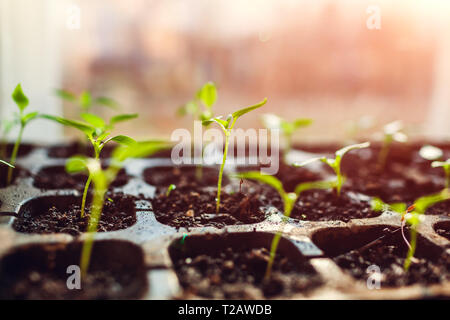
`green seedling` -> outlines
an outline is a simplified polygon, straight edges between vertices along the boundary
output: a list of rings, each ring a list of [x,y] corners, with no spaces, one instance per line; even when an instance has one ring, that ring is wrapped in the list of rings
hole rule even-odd
[[[116,101],[110,98],[102,96],[93,98],[90,92],[86,90],[77,96],[75,93],[62,89],[56,89],[55,92],[57,96],[64,100],[72,103],[77,105],[80,111],[80,117],[84,113],[90,112],[91,109],[95,106],[100,106],[107,107],[111,109],[118,109],[119,105]]]
[[[80,264],[82,275],[86,275],[89,265],[94,237],[98,227],[105,200],[105,196],[110,185],[115,179],[118,173],[124,165],[125,160],[132,158],[139,158],[151,155],[161,150],[165,149],[169,146],[166,142],[158,141],[147,141],[143,142],[137,142],[120,145],[113,151],[111,162],[108,168],[102,170],[101,161],[97,159],[78,156],[68,159],[66,163],[66,170],[71,173],[78,173],[88,171],[94,185],[94,189],[87,232],[88,232],[87,238],[83,245]]]
[[[169,197],[171,192],[176,189],[176,186],[174,184],[170,184],[167,190],[165,195],[167,196],[165,197]]]
[[[65,126],[74,128],[82,132],[91,144],[94,150],[94,157],[96,160],[100,159],[101,152],[108,142],[113,141],[123,145],[132,145],[136,142],[131,138],[127,136],[121,135],[110,137],[111,132],[114,128],[115,124],[137,118],[138,114],[122,114],[114,116],[107,122],[98,116],[88,113],[84,113],[81,115],[85,122],[72,120],[50,115],[42,115],[42,117],[59,123]],[[83,218],[85,211],[85,207],[88,190],[93,177],[90,174],[87,179],[83,193],[81,209],[81,215]]]
[[[445,160],[447,161],[434,161],[430,164],[433,168],[437,168],[440,167],[444,169],[445,175],[445,189],[449,189],[450,187],[450,159]]]
[[[402,237],[408,248],[408,252],[404,264],[404,270],[408,271],[415,253],[417,241],[417,230],[420,223],[422,215],[426,212],[427,209],[437,203],[450,199],[450,193],[447,188],[442,191],[434,194],[421,197],[414,201],[413,205],[408,207],[406,203],[398,202],[400,203],[387,204],[378,198],[374,198],[372,202],[372,209],[375,211],[384,211],[388,209],[398,213],[401,215],[401,231]],[[410,241],[406,238],[404,230],[407,222],[410,226]]]
[[[218,214],[220,207],[221,191],[223,172],[226,161],[228,151],[229,141],[232,129],[233,129],[238,118],[254,110],[263,106],[267,101],[267,97],[263,101],[255,105],[238,110],[227,116],[225,121],[221,116],[202,121],[204,125],[208,125],[214,122],[221,128],[224,133],[225,137],[225,145],[223,154],[222,163],[220,168],[217,188],[216,207],[216,211]]]
[[[404,143],[408,139],[405,133],[402,132],[403,128],[403,123],[400,121],[395,121],[385,125],[383,128],[383,141],[381,149],[378,155],[378,167],[380,171],[384,170],[388,154],[389,154],[390,147],[393,141]]]
[[[292,139],[293,133],[297,130],[301,128],[306,127],[312,124],[313,120],[308,118],[299,118],[292,121],[288,121],[274,114],[264,114],[261,118],[263,125],[268,129],[276,129],[280,130],[283,136],[285,141],[284,154],[285,155],[291,150],[292,146]]]
[[[25,127],[33,120],[38,117],[38,112],[25,113],[25,109],[29,106],[29,100],[24,93],[22,89],[21,84],[18,84],[12,94],[12,98],[16,104],[19,110],[19,113],[15,115],[16,122],[20,124],[20,129],[11,154],[10,161],[9,161],[12,166],[14,166],[16,161],[17,156],[20,146]],[[7,180],[8,185],[11,183],[13,175],[13,168],[15,167],[10,167],[8,171]]]
[[[274,176],[263,174],[257,171],[251,171],[242,173],[236,175],[238,178],[255,180],[268,185],[275,189],[279,194],[282,199],[284,206],[284,212],[283,227],[290,216],[296,202],[298,198],[303,191],[314,189],[328,189],[334,186],[335,181],[326,181],[306,182],[298,184],[293,192],[286,192],[283,187],[282,182]],[[281,239],[282,231],[278,231],[272,240],[270,252],[270,257],[265,274],[265,280],[270,279],[271,272],[276,253],[280,239]]]
[[[217,89],[214,83],[210,81],[204,84],[197,92],[193,99],[188,102],[181,107],[177,110],[177,114],[181,116],[191,115],[194,120],[194,125],[197,120],[201,121],[209,119],[213,117],[213,111],[212,109],[217,100]],[[196,166],[196,179],[200,181],[203,176],[203,171],[201,166]],[[203,155],[203,149],[202,152]]]
[[[294,163],[294,166],[302,167],[316,161],[321,161],[328,165],[332,168],[336,175],[336,182],[334,185],[335,190],[338,197],[340,196],[341,191],[343,184],[345,181],[345,177],[341,171],[341,162],[344,155],[348,152],[352,150],[366,148],[370,146],[370,142],[365,142],[365,143],[350,145],[336,151],[335,154],[335,158],[333,159],[328,158],[324,157],[313,158],[308,160],[301,163]]]
[[[217,99],[217,88],[213,82],[206,82],[197,92],[194,98],[185,104],[177,110],[177,114],[181,116],[190,115],[196,120],[200,120],[201,121],[209,119],[213,117],[212,107],[213,107]]]
[[[434,168],[443,168],[443,169],[445,173],[445,189],[449,189],[450,187],[450,159],[443,161],[442,160],[444,154],[442,150],[439,148],[429,145],[425,145],[420,149],[419,153],[424,159],[432,161],[431,166]]]

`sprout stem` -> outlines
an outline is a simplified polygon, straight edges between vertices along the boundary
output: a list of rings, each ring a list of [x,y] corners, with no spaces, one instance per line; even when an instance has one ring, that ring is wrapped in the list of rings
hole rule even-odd
[[[20,130],[11,155],[10,161],[11,165],[15,166],[15,163],[19,149],[21,142],[23,134],[24,129],[24,125],[22,123],[20,129]],[[12,167],[11,166],[8,170],[7,181],[7,185],[8,185],[12,182],[13,172],[14,168]]]
[[[230,132],[228,131],[229,130],[225,131],[225,146],[224,151],[223,158],[219,174],[217,191],[216,204],[216,213],[218,213],[220,208],[221,190],[222,184],[222,180],[224,168],[226,161],[228,150]]]
[[[89,175],[85,185],[83,193],[81,209],[81,217],[84,217],[85,213],[85,208],[87,197],[88,189],[89,189],[92,178],[92,176],[90,173]]]

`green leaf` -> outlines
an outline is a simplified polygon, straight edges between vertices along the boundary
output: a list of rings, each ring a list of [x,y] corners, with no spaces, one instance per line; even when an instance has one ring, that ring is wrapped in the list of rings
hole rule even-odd
[[[26,125],[29,122],[34,119],[38,116],[38,112],[32,112],[30,113],[29,113],[22,117],[21,121]]]
[[[398,202],[400,203],[393,203],[388,205],[391,210],[398,213],[402,214],[406,211],[407,207],[406,203]]]
[[[334,187],[335,185],[335,181],[315,181],[311,182],[307,182],[301,183],[297,185],[294,192],[298,196],[304,191],[315,189],[330,189]]]
[[[82,92],[79,98],[79,102],[82,109],[86,111],[91,107],[92,103],[92,98],[90,92],[85,90],[85,91]]]
[[[127,136],[123,135],[118,135],[108,140],[108,141],[112,141],[111,140],[123,145],[130,146],[132,146],[137,143],[135,140]]]
[[[207,126],[214,122],[218,124],[222,129],[224,131],[226,131],[228,126],[228,121],[221,119],[221,117],[214,117],[216,118],[206,119],[208,120],[203,120],[202,123],[203,126]]]
[[[56,89],[55,92],[56,95],[62,99],[73,102],[76,101],[77,98],[76,97],[74,94],[68,91],[61,89]]]
[[[428,207],[429,207],[439,202],[441,202],[450,199],[450,192],[446,189],[444,189],[444,190],[438,193],[433,194],[421,197],[417,199],[414,203],[415,209],[413,210],[421,214],[425,213]]]
[[[234,120],[232,121],[236,121],[238,118],[251,111],[261,107],[267,102],[267,98],[264,99],[264,100],[255,105],[238,110],[232,113],[232,114]]]
[[[301,118],[297,119],[292,122],[295,130],[301,127],[305,127],[311,125],[313,122],[313,120],[308,118]]]
[[[114,125],[117,123],[127,121],[134,119],[138,117],[138,114],[122,114],[114,116],[110,119],[110,125]]]
[[[65,169],[66,168],[67,173],[78,173],[87,171],[87,158],[82,156],[75,156],[70,158],[66,161]]]
[[[338,150],[335,152],[336,156],[337,157],[341,157],[341,158],[348,152],[355,149],[359,149],[366,148],[370,146],[370,142],[363,142],[365,143],[356,144],[347,146]]]
[[[22,90],[21,84],[19,83],[16,87],[12,94],[12,97],[15,102],[20,110],[22,111],[28,106],[29,102],[28,98],[25,95]]]
[[[0,164],[3,164],[12,168],[16,168],[14,166],[7,162],[2,160],[0,160]]]
[[[81,116],[82,119],[96,128],[104,128],[105,126],[106,125],[104,120],[98,116],[95,115],[90,113],[82,113]]]
[[[118,102],[111,98],[102,96],[95,99],[95,103],[101,105],[115,110],[119,109],[119,105],[120,106]]]
[[[120,145],[114,149],[112,156],[113,162],[120,163],[124,161],[129,158],[137,158],[146,157],[151,155],[159,151],[169,148],[171,144],[164,141],[157,140],[153,141],[147,141],[137,142],[133,144],[129,145]]]
[[[255,180],[268,185],[272,187],[279,192],[282,197],[286,194],[283,187],[282,182],[274,176],[270,175],[263,174],[258,171],[247,171],[249,172],[244,172],[236,174],[235,176],[242,179],[246,179]]]
[[[197,96],[203,103],[206,107],[210,108],[213,106],[217,99],[217,90],[215,84],[212,82],[208,82],[198,91]]]
[[[79,121],[71,120],[60,117],[45,114],[40,117],[45,118],[62,124],[63,125],[67,126],[72,127],[81,131],[88,135],[91,135],[95,130],[95,128],[91,126],[90,125]]]
[[[378,212],[383,211],[387,208],[388,208],[388,204],[385,203],[382,199],[378,197],[374,197],[371,201],[371,209],[374,211]]]

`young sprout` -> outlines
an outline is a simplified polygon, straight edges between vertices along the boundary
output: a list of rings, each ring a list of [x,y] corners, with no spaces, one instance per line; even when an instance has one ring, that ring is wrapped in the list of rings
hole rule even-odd
[[[217,88],[213,82],[206,82],[197,92],[194,98],[185,104],[177,110],[177,113],[182,116],[189,115],[193,116],[194,120],[199,120],[201,121],[209,119],[213,117],[212,107],[215,103],[217,99]],[[200,106],[200,105],[203,105],[203,111]]]
[[[194,98],[178,109],[177,112],[179,116],[191,115],[194,119],[194,125],[196,120],[202,121],[209,119],[213,117],[213,113],[212,109],[217,99],[217,88],[213,82],[209,81],[202,86],[197,92]],[[199,182],[201,180],[203,175],[203,171],[201,166],[196,166],[196,178]],[[200,105],[203,105],[203,111],[202,109]],[[202,152],[203,155],[203,149]]]
[[[408,271],[415,253],[417,238],[417,230],[420,223],[422,215],[424,214],[429,207],[437,203],[450,199],[450,193],[447,188],[442,191],[434,194],[421,197],[414,201],[413,205],[408,207],[406,203],[399,203],[387,204],[378,198],[374,198],[372,202],[372,209],[375,211],[381,211],[389,209],[400,214],[401,216],[401,231],[402,237],[408,248],[408,252],[404,264],[405,271]],[[405,235],[404,229],[407,222],[410,226],[410,239],[408,240]]]
[[[250,171],[237,174],[237,178],[254,180],[268,185],[275,189],[279,193],[284,205],[284,214],[283,225],[285,224],[291,213],[298,198],[303,191],[314,189],[328,189],[334,186],[335,182],[333,181],[326,181],[306,182],[298,184],[293,192],[286,192],[283,187],[282,182],[274,176],[263,174],[257,171]],[[272,240],[270,252],[270,258],[266,270],[264,280],[269,280],[278,245],[281,238],[282,232],[278,231]]]
[[[248,107],[238,110],[227,116],[225,121],[221,116],[208,119],[203,121],[203,125],[208,125],[214,122],[221,128],[225,135],[225,145],[223,154],[222,163],[220,168],[217,188],[216,207],[216,211],[218,214],[220,207],[220,203],[221,191],[223,172],[226,161],[228,151],[229,139],[233,128],[238,118],[249,112],[261,107],[267,102],[267,98],[259,103],[252,106]]]
[[[337,195],[339,198],[342,186],[345,181],[345,178],[341,171],[341,162],[344,155],[348,152],[355,149],[359,149],[366,148],[370,146],[370,142],[365,142],[365,143],[350,145],[336,151],[335,154],[335,158],[331,159],[324,157],[313,158],[308,160],[301,163],[294,163],[294,166],[301,167],[316,161],[322,161],[328,165],[332,168],[336,175],[336,182],[334,186]]]
[[[91,108],[97,105],[107,107],[113,109],[118,109],[119,105],[116,101],[110,98],[102,96],[93,98],[90,92],[86,90],[79,95],[78,96],[74,93],[63,89],[56,89],[55,92],[57,96],[64,100],[72,103],[77,104],[80,110],[80,114],[90,112]]]
[[[400,121],[395,121],[385,125],[383,128],[383,142],[382,147],[378,155],[378,167],[381,172],[384,169],[389,151],[391,145],[393,141],[400,142],[402,143],[407,141],[407,136],[401,131],[403,128],[403,123]]]
[[[106,194],[110,184],[114,181],[118,173],[123,166],[125,161],[130,158],[138,158],[151,155],[161,150],[165,149],[169,146],[166,142],[158,141],[145,141],[143,142],[136,142],[118,146],[113,152],[111,163],[108,168],[102,170],[101,162],[98,158],[96,159],[78,156],[73,157],[67,160],[66,165],[66,170],[71,173],[78,173],[88,171],[94,185],[93,197],[90,211],[90,215],[88,223],[87,238],[83,246],[80,265],[81,267],[82,275],[86,275],[89,264],[94,236],[97,231],[97,227],[100,220],[103,209]]]
[[[107,123],[101,118],[95,115],[88,113],[84,113],[80,116],[86,121],[84,122],[72,120],[50,115],[42,115],[42,117],[76,129],[83,133],[91,144],[94,150],[94,158],[98,160],[103,149],[108,142],[113,141],[123,145],[131,145],[136,142],[131,138],[123,135],[118,135],[110,138],[110,133],[114,128],[115,124],[137,118],[138,114],[122,114],[114,116],[110,119],[109,123]],[[86,200],[89,187],[93,177],[89,175],[86,182],[83,193],[81,209],[81,216],[84,216]]]
[[[172,191],[176,189],[176,186],[174,184],[170,184],[166,192],[166,197],[169,197],[171,192]]]
[[[446,161],[441,161],[444,154],[442,150],[439,148],[429,145],[425,145],[420,149],[419,153],[421,157],[427,160],[434,161],[431,163],[431,167],[436,168],[440,167],[444,169],[445,175],[445,188],[449,190],[450,184],[450,159],[444,160]]]
[[[16,161],[17,156],[20,146],[22,139],[23,133],[26,126],[33,120],[37,118],[38,112],[25,113],[25,110],[29,104],[29,100],[26,96],[22,90],[21,84],[18,84],[12,94],[12,97],[18,108],[19,112],[16,116],[16,120],[20,125],[19,133],[15,142],[12,153],[10,159],[10,165],[14,166]],[[8,171],[7,180],[8,185],[11,183],[13,174],[13,167],[10,167]]]
[[[449,189],[450,187],[450,159],[445,160],[447,161],[433,161],[431,165],[434,168],[442,167],[444,169],[445,175],[445,189]]]
[[[268,129],[279,129],[283,135],[285,140],[285,144],[284,153],[285,155],[291,150],[292,146],[292,136],[295,131],[303,127],[306,127],[312,124],[313,120],[308,118],[299,118],[292,121],[288,121],[274,114],[264,114],[261,118],[264,126]]]

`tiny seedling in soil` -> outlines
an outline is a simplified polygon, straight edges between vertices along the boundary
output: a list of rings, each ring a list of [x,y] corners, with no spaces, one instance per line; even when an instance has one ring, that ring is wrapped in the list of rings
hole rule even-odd
[[[422,216],[428,208],[440,202],[450,199],[450,193],[446,188],[442,191],[434,194],[421,197],[414,201],[414,202],[410,207],[405,203],[400,202],[400,203],[387,204],[378,198],[374,198],[372,202],[372,209],[375,211],[382,211],[389,209],[400,214],[401,216],[401,229],[402,237],[408,248],[408,252],[404,264],[405,271],[408,271],[414,256],[416,248],[417,236],[417,229],[421,221]],[[406,223],[408,223],[410,227],[410,239],[408,240],[405,235],[404,230]]]
[[[42,115],[42,117],[59,123],[66,126],[74,128],[82,132],[91,144],[94,150],[95,159],[100,159],[100,153],[108,142],[113,141],[123,145],[132,145],[136,142],[131,138],[127,136],[121,135],[110,137],[111,132],[114,128],[115,124],[137,118],[138,114],[122,114],[114,116],[110,119],[108,123],[102,118],[90,113],[84,113],[81,115],[85,122],[78,121],[50,115]],[[85,186],[82,199],[81,214],[82,218],[84,216],[85,206],[89,187],[93,178],[89,173]]]
[[[30,122],[38,117],[38,112],[25,113],[25,109],[29,106],[29,100],[26,96],[22,90],[21,84],[18,84],[12,94],[12,97],[18,108],[19,112],[16,116],[17,122],[20,123],[20,129],[11,154],[10,161],[9,161],[12,166],[9,168],[7,178],[7,186],[11,183],[13,175],[13,170],[22,139],[23,133],[25,128]]]
[[[395,121],[385,125],[383,128],[383,141],[381,149],[378,155],[378,170],[383,171],[386,164],[387,157],[389,153],[390,147],[393,141],[400,142],[402,143],[407,141],[407,135],[402,132],[403,126],[402,121]]]
[[[14,166],[5,161],[1,160],[0,159],[0,164],[2,164],[12,168],[14,168]]]
[[[336,183],[334,184],[334,188],[338,197],[340,196],[341,191],[344,181],[345,183],[345,178],[341,171],[341,162],[344,155],[348,152],[355,149],[359,149],[366,148],[370,146],[370,142],[366,142],[360,144],[350,145],[336,151],[335,154],[335,158],[333,159],[328,158],[324,157],[313,158],[308,160],[301,163],[294,163],[294,166],[301,167],[316,161],[321,161],[328,165],[332,168],[336,175]]]
[[[331,181],[303,182],[297,185],[294,192],[286,192],[281,181],[273,176],[263,174],[257,171],[250,171],[237,174],[237,177],[241,179],[251,179],[268,185],[275,189],[279,193],[284,205],[284,213],[283,226],[291,214],[291,213],[298,198],[303,191],[314,189],[328,189],[334,186],[335,182]],[[278,245],[281,238],[282,232],[278,231],[272,240],[270,256],[265,275],[265,280],[269,280]]]
[[[171,184],[167,189],[166,193],[166,197],[169,197],[171,192],[172,191],[176,189],[176,186],[173,184]]]
[[[130,158],[139,158],[151,155],[168,147],[167,143],[159,141],[147,141],[145,142],[137,142],[120,145],[114,151],[112,156],[111,163],[107,169],[102,169],[101,162],[98,158],[89,158],[78,156],[68,159],[66,166],[67,171],[71,173],[78,173],[88,171],[94,185],[93,199],[91,206],[91,213],[88,225],[88,237],[83,246],[80,266],[83,275],[85,275],[88,269],[94,236],[97,231],[98,221],[99,223],[105,200],[105,196],[109,186],[114,180],[121,169],[125,161]]]
[[[181,116],[190,115],[193,117],[194,121],[202,121],[207,120],[213,117],[213,111],[212,109],[217,100],[217,89],[214,83],[210,81],[204,84],[197,92],[194,98],[185,104],[177,110],[177,114]],[[196,178],[199,182],[202,179],[203,175],[202,167],[197,165],[196,170]],[[203,105],[203,110],[201,106],[201,105]],[[202,152],[203,155],[203,149]]]
[[[431,167],[436,168],[443,168],[443,169],[445,173],[445,188],[448,189],[450,188],[450,159],[444,160],[446,161],[441,161],[444,153],[441,149],[430,145],[425,145],[420,149],[419,153],[421,157],[427,160],[434,161],[431,163]]]
[[[225,135],[225,147],[224,147],[222,163],[220,168],[217,188],[216,207],[216,213],[219,213],[222,181],[223,173],[228,151],[229,141],[232,129],[233,129],[238,118],[239,118],[245,114],[263,106],[267,101],[267,97],[261,102],[249,107],[238,110],[227,116],[225,121],[221,116],[202,121],[204,125],[208,125],[213,122],[219,125]]]
[[[292,147],[292,137],[295,131],[301,128],[306,127],[312,124],[313,120],[308,118],[299,118],[292,121],[288,121],[274,114],[264,114],[261,118],[264,126],[268,129],[276,129],[280,130],[284,137],[285,142],[284,153],[285,156],[291,149]]]

